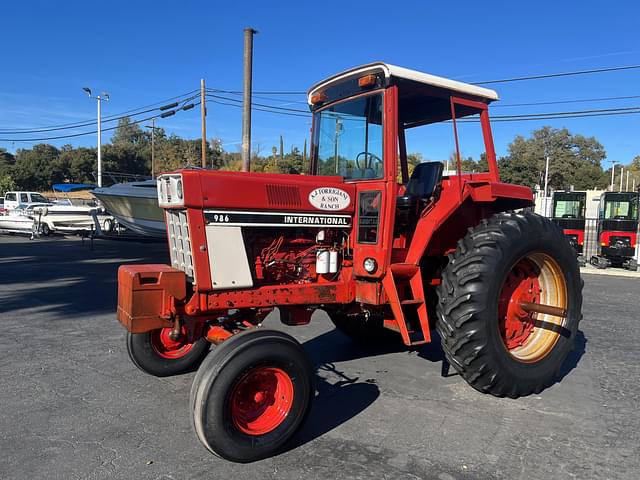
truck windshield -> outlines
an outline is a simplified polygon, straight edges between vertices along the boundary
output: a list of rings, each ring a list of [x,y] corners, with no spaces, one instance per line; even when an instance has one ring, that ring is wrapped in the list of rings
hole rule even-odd
[[[561,199],[556,201],[554,208],[554,218],[583,218],[582,211],[583,213],[583,201],[579,200],[563,200]]]
[[[373,94],[342,102],[315,113],[314,126],[314,154],[316,155],[317,175],[338,175],[343,177],[347,180],[370,179],[381,179],[384,173],[383,164],[383,137],[382,114],[383,103],[382,94]]]
[[[622,198],[618,200],[607,200],[605,205],[604,216],[605,219],[630,220],[638,220],[638,196],[630,197],[628,198]]]

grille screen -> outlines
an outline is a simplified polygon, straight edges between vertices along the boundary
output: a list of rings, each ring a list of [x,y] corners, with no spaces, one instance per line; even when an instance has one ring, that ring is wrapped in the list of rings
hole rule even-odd
[[[195,278],[193,266],[193,261],[190,236],[186,210],[166,210],[166,218],[168,230],[171,263],[173,268],[183,271],[190,280],[195,283]]]
[[[266,186],[267,198],[270,205],[289,206],[300,206],[301,202],[300,193],[298,187],[285,185],[277,185],[267,184]]]

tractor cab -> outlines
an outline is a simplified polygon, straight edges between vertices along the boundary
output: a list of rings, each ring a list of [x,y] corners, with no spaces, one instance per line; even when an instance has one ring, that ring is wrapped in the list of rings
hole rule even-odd
[[[636,248],[638,237],[640,192],[606,192],[601,195],[598,222],[598,238],[600,250],[599,255],[594,255],[591,259],[591,263],[598,268],[605,268],[609,266],[623,267],[632,270],[637,270]]]
[[[463,235],[471,220],[479,215],[478,208],[497,209],[525,207],[531,205],[531,193],[521,187],[509,186],[500,183],[487,106],[498,98],[495,91],[383,63],[375,63],[340,73],[312,87],[307,94],[313,116],[311,175],[337,175],[354,188],[356,234],[354,256],[354,274],[369,277],[383,277],[393,257],[413,264],[422,258],[427,242],[438,254],[452,248],[446,237]],[[443,176],[443,161],[426,161],[414,166],[410,165],[406,138],[419,128],[444,123],[448,123],[448,137],[438,138],[438,143],[446,144],[455,157],[452,175]],[[479,135],[474,140],[486,154],[488,171],[463,175],[458,131],[460,122],[474,122],[479,128]],[[430,221],[447,229],[446,235],[416,238],[418,222],[425,219],[431,210]],[[363,262],[368,259],[370,269],[377,265],[374,271],[366,271]],[[480,204],[471,205],[471,199],[480,200]],[[503,188],[508,200],[497,191]]]
[[[581,261],[584,247],[585,227],[586,192],[554,192],[553,197],[553,214],[552,218],[555,223],[562,228],[566,237],[579,256],[579,261]]]

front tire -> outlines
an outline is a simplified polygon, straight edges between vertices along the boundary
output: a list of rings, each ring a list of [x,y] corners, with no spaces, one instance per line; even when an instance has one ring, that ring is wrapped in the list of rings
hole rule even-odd
[[[236,335],[225,341],[201,364],[191,389],[190,400],[195,431],[202,444],[211,452],[218,456],[234,462],[247,463],[271,456],[279,452],[301,426],[309,411],[315,391],[314,384],[314,370],[300,344],[290,336],[278,331],[262,329],[252,329]]]
[[[447,360],[469,384],[479,391],[513,398],[539,392],[552,384],[573,345],[581,315],[582,285],[575,253],[558,227],[548,219],[532,214],[501,213],[494,216],[474,228],[462,239],[444,271],[438,291],[439,300],[437,328]],[[524,311],[522,304],[546,304],[566,312],[566,317]]]
[[[200,364],[208,353],[210,345],[206,339],[200,338],[192,343],[188,341],[186,331],[183,326],[181,337],[177,341],[171,340],[169,336],[171,328],[163,328],[144,333],[133,333],[127,332],[127,349],[130,359],[138,368],[146,373],[159,377],[166,377],[194,371]]]

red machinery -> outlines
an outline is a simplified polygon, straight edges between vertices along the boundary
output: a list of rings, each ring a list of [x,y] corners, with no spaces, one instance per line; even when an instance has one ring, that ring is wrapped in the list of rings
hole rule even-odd
[[[263,318],[276,306],[286,325],[308,324],[314,309],[323,308],[339,329],[360,341],[400,338],[407,345],[430,343],[435,326],[448,361],[474,389],[500,396],[516,397],[539,392],[551,384],[573,344],[581,314],[581,282],[574,252],[555,223],[534,214],[507,211],[533,205],[530,188],[500,183],[487,106],[498,97],[494,91],[377,62],[344,72],[315,85],[307,95],[313,116],[311,168],[308,176],[186,170],[161,175],[158,180],[159,204],[165,211],[172,265],[129,265],[120,267],[118,319],[128,330],[128,351],[136,366],[154,375],[172,375],[199,367],[191,392],[190,402],[196,434],[209,451],[233,461],[248,462],[274,454],[299,430],[314,397],[314,371],[300,344],[287,334],[259,327]],[[458,175],[444,176],[440,162],[421,163],[409,176],[405,132],[412,128],[450,120],[458,156]],[[478,116],[490,172],[461,175],[457,131],[459,118]],[[205,359],[210,343],[217,345]]]
[[[584,258],[585,228],[586,192],[554,192],[553,197],[553,213],[552,220],[563,229],[565,236],[576,252],[579,264],[583,267],[586,263]]]
[[[590,262],[598,268],[605,268],[611,266],[622,267],[632,271],[637,271],[636,249],[638,238],[638,232],[640,216],[640,192],[606,192],[601,195],[598,223],[599,254],[592,256]]]

